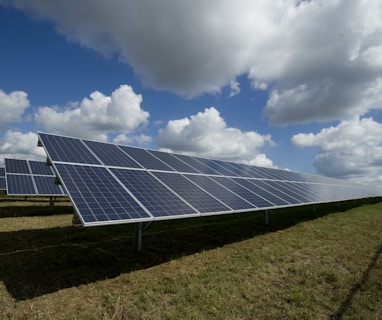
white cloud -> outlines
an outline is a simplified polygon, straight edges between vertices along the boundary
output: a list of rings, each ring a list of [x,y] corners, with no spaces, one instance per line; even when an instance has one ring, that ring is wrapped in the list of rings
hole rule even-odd
[[[217,110],[211,107],[188,118],[168,121],[166,128],[160,129],[156,140],[158,145],[162,149],[210,158],[240,161],[255,164],[260,164],[272,165],[272,161],[266,158],[266,156],[260,153],[258,149],[266,145],[274,145],[270,135],[261,135],[253,131],[243,132],[235,128],[227,127],[226,123]]]
[[[15,91],[8,94],[1,90],[0,91],[0,115],[1,113],[0,122],[0,129],[8,123],[20,121],[21,117],[25,111],[30,105],[29,101],[27,97],[27,93],[20,91]]]
[[[80,2],[72,0],[60,1],[32,0],[2,0],[6,4],[10,4],[53,22],[58,30],[70,40],[108,55],[117,54],[132,67],[145,83],[153,87],[174,92],[181,95],[192,96],[207,92],[216,93],[240,75],[247,74],[254,87],[269,91],[270,98],[265,108],[265,113],[272,123],[284,124],[319,120],[344,119],[354,114],[363,114],[374,108],[382,108],[382,65],[381,61],[382,35],[382,2],[378,0],[351,1],[345,0],[321,1],[279,0],[237,1],[223,0],[135,1],[131,0],[121,1],[114,0],[104,1],[84,0]]]
[[[142,96],[134,93],[131,87],[127,85],[122,85],[111,94],[111,96],[107,96],[97,91],[91,93],[90,98],[84,98],[81,102],[62,110],[61,108],[55,107],[40,107],[37,111],[35,115],[36,122],[44,126],[48,131],[58,133],[104,141],[107,141],[107,133],[119,133],[123,134],[130,133],[142,126],[147,124],[149,113],[141,109]]]
[[[235,96],[241,92],[240,85],[238,81],[235,80],[230,82],[230,91],[231,89],[229,97],[231,98],[231,97]]]
[[[353,179],[362,182],[372,182],[377,183],[382,175],[382,124],[375,121],[371,118],[360,118],[357,116],[348,121],[343,121],[336,126],[323,129],[318,134],[308,133],[309,134],[301,133],[292,137],[292,143],[298,147],[320,147],[315,159],[315,166],[318,173],[333,177]]]
[[[9,130],[5,134],[0,144],[0,164],[4,166],[4,158],[25,159],[31,160],[46,161],[46,155],[43,148],[37,146],[38,138],[36,133],[30,132],[26,133],[22,133],[18,131]]]

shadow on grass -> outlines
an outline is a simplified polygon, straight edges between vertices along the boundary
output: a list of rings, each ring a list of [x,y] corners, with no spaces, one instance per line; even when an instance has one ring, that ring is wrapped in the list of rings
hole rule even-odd
[[[49,197],[40,197],[0,196],[0,218],[12,217],[41,216],[65,214],[70,214],[75,212],[72,205],[68,198],[64,197],[57,197],[54,200],[52,210],[50,208],[50,201]]]
[[[287,228],[303,221],[311,220],[339,210],[335,205],[321,205],[314,213],[310,207],[289,208],[272,211],[270,215],[270,226],[263,226],[262,213],[256,212],[202,218],[164,221],[155,223],[144,232],[142,252],[134,253],[132,248],[133,232],[133,225],[122,225],[86,228],[78,227],[57,228],[40,230],[28,230],[0,233],[0,280],[3,281],[9,293],[17,300],[24,300],[55,292],[62,289],[116,277],[120,274],[147,268],[187,255],[211,249],[267,233]],[[340,210],[345,210],[354,205],[348,203],[341,206]]]

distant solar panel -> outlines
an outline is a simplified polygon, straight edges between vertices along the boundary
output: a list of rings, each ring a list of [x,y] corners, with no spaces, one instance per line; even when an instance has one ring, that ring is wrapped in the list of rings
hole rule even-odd
[[[91,225],[155,221],[161,219],[169,219],[271,209],[276,208],[369,197],[382,196],[382,191],[377,189],[329,178],[276,169],[265,168],[225,161],[201,158],[86,140],[43,133],[39,133],[39,144],[43,146],[51,163],[68,194],[82,223],[86,226]]]
[[[34,195],[47,196],[64,196],[65,194],[61,186],[55,183],[55,174],[51,166],[48,166],[45,162],[28,160],[13,159],[5,158],[5,181],[7,193],[9,195],[13,195],[30,196]]]
[[[0,190],[6,190],[5,174],[5,169],[4,167],[0,167]]]

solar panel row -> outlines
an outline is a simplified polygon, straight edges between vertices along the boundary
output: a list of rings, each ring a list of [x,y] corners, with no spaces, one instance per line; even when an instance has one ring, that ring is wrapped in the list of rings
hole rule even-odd
[[[382,192],[373,188],[346,183],[340,180],[275,169],[264,168],[224,161],[207,159],[163,152],[60,136],[43,133],[39,133],[39,142],[44,148],[71,200],[80,219],[84,225],[108,224],[138,222],[157,220],[271,209],[273,208],[338,201],[368,197],[381,196]]]
[[[61,186],[55,183],[55,174],[51,166],[46,165],[46,163],[39,161],[12,159],[5,158],[5,187],[8,195],[17,195],[26,196],[30,195],[53,196],[63,196],[65,194]]]

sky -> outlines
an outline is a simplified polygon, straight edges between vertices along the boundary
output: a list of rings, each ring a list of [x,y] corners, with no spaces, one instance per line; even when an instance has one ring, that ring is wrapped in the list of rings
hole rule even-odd
[[[239,1],[221,0],[123,0],[65,0],[0,0],[0,166],[4,164],[4,158],[45,160],[43,148],[36,147],[38,131],[212,158],[329,176],[382,187],[382,2],[378,0],[243,0]]]

